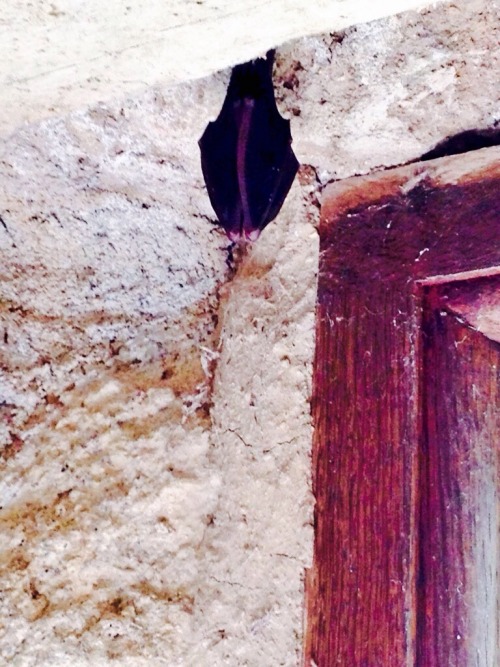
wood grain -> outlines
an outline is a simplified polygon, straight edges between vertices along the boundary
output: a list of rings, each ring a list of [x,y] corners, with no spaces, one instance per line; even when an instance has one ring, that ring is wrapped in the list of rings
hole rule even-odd
[[[500,346],[461,322],[446,309],[447,289],[429,288],[424,297],[422,368],[422,425],[420,454],[419,513],[419,574],[417,590],[417,665],[497,666],[499,660],[497,627],[498,512],[499,492],[498,463],[498,438],[500,431]]]
[[[456,641],[440,651],[436,648],[442,631],[448,631],[454,614],[462,613],[458,605],[445,623],[444,606],[454,603],[442,577],[453,569],[453,582],[466,568],[477,568],[478,536],[486,517],[473,524],[474,511],[487,512],[473,497],[462,514],[450,505],[461,542],[437,541],[437,535],[447,516],[431,521],[431,513],[446,513],[446,499],[436,503],[430,494],[435,485],[429,428],[423,420],[441,425],[449,404],[445,401],[430,414],[431,388],[440,393],[433,402],[453,396],[450,389],[460,373],[463,381],[455,386],[463,395],[455,403],[455,431],[449,430],[448,441],[470,420],[466,408],[472,405],[464,391],[468,381],[491,357],[480,352],[473,337],[469,356],[461,362],[450,353],[439,359],[441,385],[436,384],[437,363],[431,355],[429,322],[440,314],[445,287],[429,287],[425,281],[434,277],[500,268],[500,200],[499,193],[500,153],[495,147],[472,158],[473,168],[464,168],[463,155],[401,169],[332,186],[323,201],[317,315],[317,343],[314,376],[313,409],[315,437],[313,454],[316,534],[314,566],[307,579],[308,617],[305,664],[326,667],[341,665],[352,667],[434,667],[472,665],[461,652],[455,655]],[[457,463],[448,471],[454,500],[467,493],[468,476],[455,476],[455,468],[468,458],[463,447],[456,450]],[[474,453],[473,461],[489,459],[491,466],[477,464],[490,481],[496,474],[492,453]],[[459,343],[454,328],[442,341],[434,339],[435,352]],[[491,388],[498,380],[487,375],[484,404],[498,396]],[[491,530],[497,530],[498,512],[489,505]],[[461,593],[465,601],[474,597],[478,588],[471,585]],[[480,432],[471,430],[463,433],[462,443]],[[432,451],[441,453],[437,430]],[[447,559],[435,570],[433,556]],[[435,296],[430,312],[429,289]],[[493,420],[488,426],[498,430],[498,423]],[[457,549],[464,555],[456,560]]]

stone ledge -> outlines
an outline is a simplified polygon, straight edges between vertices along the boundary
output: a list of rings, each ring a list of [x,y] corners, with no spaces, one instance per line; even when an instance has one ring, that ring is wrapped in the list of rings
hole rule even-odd
[[[22,123],[33,122],[51,115],[61,115],[80,107],[132,93],[156,84],[164,85],[204,76],[212,72],[252,58],[285,41],[305,35],[328,31],[338,31],[356,23],[432,4],[423,0],[386,0],[369,4],[361,0],[323,0],[313,3],[302,0],[171,0],[167,2],[134,0],[128,2],[91,0],[85,3],[63,2],[45,3],[40,0],[30,3],[16,0],[0,8],[0,25],[4,27],[0,48],[0,74],[2,107],[0,111],[0,136],[7,135]]]

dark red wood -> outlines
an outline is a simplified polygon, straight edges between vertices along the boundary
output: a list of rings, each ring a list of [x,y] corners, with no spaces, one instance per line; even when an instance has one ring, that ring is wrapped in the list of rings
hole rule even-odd
[[[422,409],[419,497],[419,566],[417,620],[417,665],[437,665],[497,667],[498,659],[497,607],[498,589],[496,574],[498,563],[498,504],[499,500],[498,451],[500,428],[500,345],[465,325],[447,308],[448,292],[453,291],[456,299],[460,286],[454,285],[451,289],[433,287],[425,290],[423,328]]]
[[[459,667],[462,663],[423,662],[425,640],[417,637],[428,614],[427,593],[416,594],[424,572],[428,572],[419,538],[426,506],[422,498],[422,461],[424,339],[422,330],[425,285],[456,280],[456,274],[470,276],[500,272],[500,150],[490,149],[473,158],[459,156],[338,183],[328,189],[323,199],[317,313],[317,341],[314,373],[313,416],[315,428],[313,455],[313,482],[316,499],[314,565],[307,579],[308,617],[305,656],[305,665],[360,667]],[[469,171],[462,165],[465,159],[471,159]]]
[[[315,457],[316,533],[316,561],[321,607],[318,611],[318,639],[322,640],[322,653],[315,653],[315,661],[321,667],[328,665],[381,665],[403,664],[411,631],[408,627],[412,573],[410,565],[411,505],[411,483],[415,457],[417,395],[413,381],[416,371],[412,348],[417,343],[411,336],[415,315],[415,299],[399,292],[395,287],[372,282],[366,290],[353,293],[339,285],[334,294],[330,294],[319,304],[316,379],[315,413],[318,444]]]

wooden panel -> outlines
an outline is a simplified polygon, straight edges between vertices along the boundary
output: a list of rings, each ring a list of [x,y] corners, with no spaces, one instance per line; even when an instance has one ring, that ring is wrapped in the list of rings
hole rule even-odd
[[[499,663],[497,625],[498,567],[498,503],[499,499],[498,454],[500,427],[500,346],[462,323],[446,309],[449,290],[457,300],[458,285],[451,288],[427,288],[424,301],[423,336],[421,464],[418,499],[420,509],[418,542],[420,558],[418,584],[417,665],[433,665],[497,667]]]
[[[489,339],[500,343],[500,276],[492,276],[492,277],[470,280],[466,282],[462,281],[454,282],[443,293],[443,303],[448,311],[453,312],[461,317],[472,327],[485,335]]]
[[[500,150],[494,147],[469,158],[469,169],[463,165],[464,156],[444,159],[335,184],[328,189],[322,205],[321,250],[317,313],[317,340],[312,411],[315,427],[313,456],[316,530],[314,566],[307,576],[308,621],[304,664],[331,667],[336,664],[351,667],[458,667],[469,663],[433,662],[419,634],[427,617],[427,593],[417,594],[417,581],[421,586],[424,560],[419,559],[419,535],[426,505],[421,501],[419,471],[423,473],[422,444],[424,341],[423,333],[424,293],[427,284],[442,283],[464,276],[500,274]],[[428,637],[436,630],[426,625]]]

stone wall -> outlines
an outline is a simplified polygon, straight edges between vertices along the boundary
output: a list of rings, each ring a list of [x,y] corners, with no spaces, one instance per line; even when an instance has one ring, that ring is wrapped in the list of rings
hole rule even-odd
[[[132,96],[113,99],[17,129],[2,142],[0,341],[1,476],[0,500],[1,661],[17,665],[124,665],[293,667],[300,664],[303,627],[303,575],[311,560],[313,503],[309,486],[311,431],[309,404],[314,336],[314,309],[318,246],[316,230],[322,186],[329,181],[414,160],[446,136],[470,128],[491,126],[498,117],[499,6],[478,0],[449,3],[287,43],[278,49],[275,76],[279,107],[292,121],[295,150],[303,166],[279,217],[248,252],[229,260],[226,240],[215,223],[201,175],[197,141],[208,121],[218,114],[230,72],[172,86],[154,86]]]

